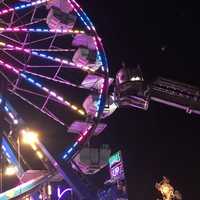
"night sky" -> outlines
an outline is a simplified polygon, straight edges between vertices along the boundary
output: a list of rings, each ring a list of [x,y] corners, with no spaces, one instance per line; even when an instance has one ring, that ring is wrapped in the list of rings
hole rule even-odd
[[[103,0],[99,1],[89,0],[81,3],[92,17],[100,36],[102,37],[108,57],[111,75],[114,75],[120,67],[120,63],[125,60],[127,67],[134,67],[139,64],[143,71],[146,80],[151,80],[159,75],[163,77],[195,85],[200,86],[199,76],[200,60],[199,52],[200,36],[199,32],[200,20],[198,6],[191,2],[177,1],[125,1]],[[105,141],[109,142],[113,151],[121,149],[123,154],[127,172],[129,195],[130,200],[134,199],[139,200],[156,199],[157,193],[154,188],[155,182],[161,180],[163,175],[168,177],[172,183],[183,195],[183,199],[198,199],[199,194],[200,176],[200,144],[199,127],[200,116],[187,114],[183,111],[155,103],[151,103],[148,112],[137,110],[125,109],[120,109],[111,116],[107,121],[109,126],[104,136]]]

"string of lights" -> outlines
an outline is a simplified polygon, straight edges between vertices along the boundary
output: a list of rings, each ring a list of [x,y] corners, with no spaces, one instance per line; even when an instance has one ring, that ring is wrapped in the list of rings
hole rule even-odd
[[[80,109],[76,106],[63,98],[63,97],[59,95],[55,92],[51,90],[45,86],[44,86],[40,83],[35,81],[31,76],[27,75],[22,72],[24,70],[21,70],[4,62],[5,61],[0,60],[0,65],[5,67],[6,68],[10,70],[21,77],[25,80],[26,80],[30,83],[37,87],[38,88],[42,90],[50,95],[55,98],[62,103],[63,103],[70,108],[75,111],[77,111],[77,113],[83,116],[85,115],[85,114],[84,110]]]
[[[68,0],[74,10],[80,18],[82,22],[86,25],[87,29],[90,30],[92,29],[96,33],[94,26],[87,15],[75,1]],[[88,134],[92,128],[92,126],[89,126],[83,134],[81,134],[77,141],[72,145],[72,147],[66,149],[63,154],[62,158],[65,160],[67,160],[75,150],[75,149],[78,145],[80,143],[88,136]],[[101,110],[101,106],[103,99],[103,93],[105,89],[106,84],[106,80],[105,79],[101,86],[100,93],[97,103],[97,111],[95,115],[97,118]],[[103,63],[101,55],[103,56],[104,52],[100,53],[99,47],[98,46],[96,37],[93,37],[93,39],[95,43],[96,48],[99,59],[102,63],[102,71],[106,71],[109,70],[105,67],[107,67],[107,61],[105,58],[105,65],[103,65]],[[99,37],[97,41],[101,42]]]
[[[13,7],[1,10],[0,11],[0,16],[5,14],[9,14],[8,13],[24,9],[29,8],[33,6],[36,6],[47,2],[51,0],[38,0],[30,3],[28,3],[24,4],[15,6]]]
[[[17,27],[7,27],[9,28],[0,27],[0,32],[23,32],[38,33],[60,33],[75,34],[83,34],[86,32],[81,30],[63,29],[55,29],[39,28],[25,28],[19,27],[21,28]]]
[[[40,57],[46,59],[56,62],[57,62],[61,64],[65,64],[70,66],[75,67],[84,71],[95,72],[96,70],[91,68],[88,66],[87,66],[80,64],[76,64],[72,62],[65,59],[57,58],[59,57],[54,57],[44,53],[40,53],[36,51],[32,51],[31,49],[23,48],[18,46],[12,45],[11,44],[0,41],[0,46],[1,46],[11,49],[11,50],[22,51],[29,54]]]

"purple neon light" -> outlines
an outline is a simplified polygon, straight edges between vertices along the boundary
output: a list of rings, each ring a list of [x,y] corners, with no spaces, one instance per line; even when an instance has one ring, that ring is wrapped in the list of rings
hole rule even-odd
[[[57,189],[57,194],[58,200],[62,198],[62,195],[63,197],[65,193],[68,192],[72,192],[72,188],[67,188],[61,192],[61,190],[59,186]]]

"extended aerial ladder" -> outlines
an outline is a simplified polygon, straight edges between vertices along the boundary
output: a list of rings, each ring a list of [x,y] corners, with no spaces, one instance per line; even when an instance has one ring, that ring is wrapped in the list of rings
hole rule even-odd
[[[122,106],[129,106],[145,110],[148,110],[149,105],[150,101],[154,101],[170,106],[185,110],[188,114],[200,114],[200,88],[187,84],[160,77],[159,77],[152,81],[148,83],[144,81],[140,68],[131,69],[124,67],[117,73],[115,85],[115,99],[119,107]]]

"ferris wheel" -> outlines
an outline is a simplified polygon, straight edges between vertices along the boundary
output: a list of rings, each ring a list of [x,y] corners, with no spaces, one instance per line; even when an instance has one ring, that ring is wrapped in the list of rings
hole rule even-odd
[[[57,156],[63,162],[68,161],[77,154],[93,134],[102,132],[106,125],[98,123],[101,118],[107,116],[109,111],[105,111],[106,97],[108,88],[110,83],[108,75],[108,65],[101,39],[98,35],[94,26],[90,19],[76,1],[72,0],[39,0],[35,1],[23,0],[16,1],[4,0],[0,0],[0,80],[4,86],[0,93],[0,105],[4,103],[2,111],[6,113],[11,120],[14,126],[20,126],[22,122],[20,115],[27,109],[32,109],[37,113],[46,117],[65,129],[67,135],[72,135],[70,142],[66,141],[65,147],[61,150]]]
[[[26,0],[16,1],[13,5],[13,1],[3,0],[0,5],[0,72],[6,77],[7,83],[7,92],[14,95],[15,101],[21,100],[25,102],[57,122],[62,126],[67,127],[65,131],[73,130],[80,133],[70,147],[66,147],[63,156],[64,160],[68,160],[79,147],[94,131],[100,117],[104,109],[106,93],[108,88],[108,68],[106,58],[100,37],[97,34],[95,27],[80,6],[73,0],[46,0],[30,1]],[[76,130],[72,127],[81,127]],[[19,113],[21,109],[17,109]],[[17,118],[14,122],[17,123]]]

